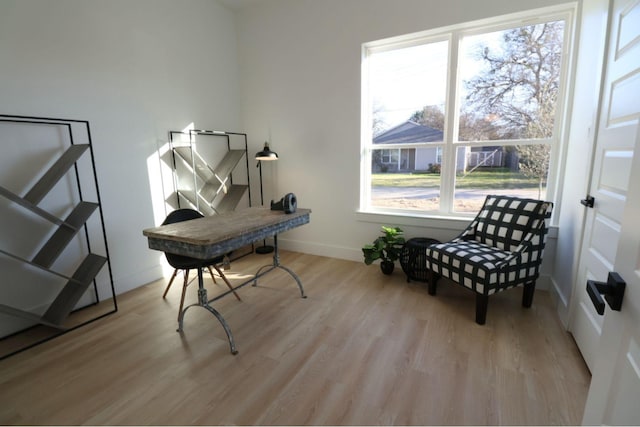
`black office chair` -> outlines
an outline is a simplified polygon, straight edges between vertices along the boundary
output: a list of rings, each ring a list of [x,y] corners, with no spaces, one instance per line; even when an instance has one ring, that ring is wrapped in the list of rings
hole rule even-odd
[[[222,261],[224,257],[223,255],[210,259],[203,260],[165,252],[166,259],[171,266],[175,269],[171,278],[163,294],[163,298],[165,298],[179,270],[183,270],[184,280],[178,317],[182,311],[185,297],[186,289],[190,283],[189,279],[189,273],[191,269],[198,269],[207,268],[214,282],[217,283],[212,269],[215,269],[218,274],[232,291],[238,300],[241,301],[240,297],[235,291],[223,273],[218,266]],[[192,209],[179,209],[172,212],[167,216],[162,225],[166,225],[204,217],[201,213]]]

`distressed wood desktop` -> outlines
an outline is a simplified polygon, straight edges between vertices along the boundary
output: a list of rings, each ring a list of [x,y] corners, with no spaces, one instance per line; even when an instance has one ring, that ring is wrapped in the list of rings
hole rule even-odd
[[[150,249],[201,259],[208,259],[225,254],[251,243],[273,236],[274,242],[273,263],[260,268],[252,278],[209,300],[203,282],[203,271],[198,268],[198,302],[188,306],[180,313],[178,323],[178,332],[182,332],[185,312],[191,307],[200,306],[211,312],[222,325],[227,335],[232,355],[238,354],[230,328],[222,315],[209,304],[252,282],[255,287],[258,278],[277,268],[283,269],[295,279],[301,293],[302,298],[306,298],[300,279],[292,270],[280,264],[278,249],[277,234],[308,223],[311,211],[307,209],[299,209],[290,214],[261,207],[252,207],[245,209],[142,230],[147,239]]]

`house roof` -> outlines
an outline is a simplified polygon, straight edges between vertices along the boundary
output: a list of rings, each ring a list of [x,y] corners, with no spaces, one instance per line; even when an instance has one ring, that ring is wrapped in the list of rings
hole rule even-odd
[[[409,120],[386,131],[373,138],[373,144],[399,144],[433,142],[443,142],[443,132],[439,130],[423,125],[417,123]]]

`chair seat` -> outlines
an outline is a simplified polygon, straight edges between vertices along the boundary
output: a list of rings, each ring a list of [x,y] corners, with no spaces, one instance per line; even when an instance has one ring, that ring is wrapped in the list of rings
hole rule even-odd
[[[203,268],[212,265],[216,264],[220,264],[223,260],[223,256],[219,256],[212,259],[208,259],[204,260],[195,258],[178,255],[174,254],[166,253],[166,257],[170,265],[175,268],[180,269],[190,269]]]
[[[465,241],[461,242],[449,242],[430,246],[427,250],[427,256],[440,262],[431,264],[434,273],[451,280],[477,292],[488,295],[496,292],[500,279],[504,279],[504,275],[500,273],[500,269],[503,265],[503,261],[511,255],[509,251],[504,251],[480,242],[472,241]]]

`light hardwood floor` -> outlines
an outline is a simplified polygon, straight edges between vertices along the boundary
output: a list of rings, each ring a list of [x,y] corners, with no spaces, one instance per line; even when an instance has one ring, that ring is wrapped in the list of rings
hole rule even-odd
[[[590,376],[571,337],[562,329],[546,292],[536,292],[531,310],[520,307],[521,288],[490,297],[486,326],[474,323],[474,294],[457,286],[441,282],[436,297],[429,296],[423,283],[407,283],[399,267],[390,278],[381,274],[378,266],[282,251],[281,261],[299,274],[309,298],[302,300],[294,281],[281,269],[262,278],[258,287],[245,286],[240,292],[242,303],[230,296],[213,304],[228,320],[240,354],[232,356],[222,327],[210,313],[195,306],[186,313],[183,335],[175,332],[180,286],[175,284],[165,301],[161,297],[166,281],[155,282],[120,296],[118,313],[0,362],[0,424],[7,424],[252,425],[360,425],[499,424],[572,425],[580,423]],[[272,259],[267,255],[252,255],[235,262],[227,276],[235,283]],[[210,296],[224,288],[207,281]],[[187,303],[195,301],[195,283],[189,288]]]

